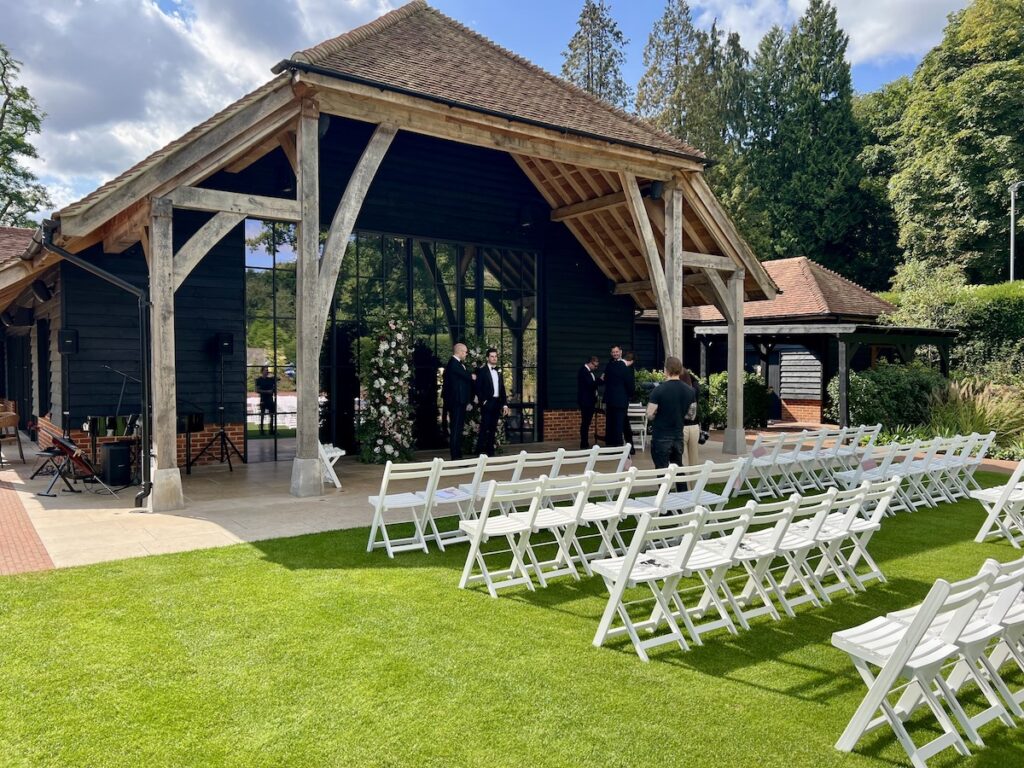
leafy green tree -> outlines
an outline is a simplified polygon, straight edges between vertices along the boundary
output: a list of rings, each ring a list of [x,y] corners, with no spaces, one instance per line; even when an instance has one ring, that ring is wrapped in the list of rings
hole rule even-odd
[[[897,154],[898,125],[909,94],[910,80],[904,77],[887,84],[881,90],[854,98],[854,115],[861,132],[862,147],[857,159],[863,171],[857,191],[861,216],[855,239],[856,256],[847,275],[871,290],[882,290],[887,288],[896,268],[902,261],[903,254],[898,237],[898,227],[889,194],[889,183],[896,170]]]
[[[7,48],[0,42],[0,225],[26,227],[35,225],[31,215],[52,203],[45,187],[37,182],[36,178],[22,163],[23,159],[37,158],[36,148],[29,141],[30,136],[39,133],[44,115],[25,87],[16,84],[21,63],[13,58]]]
[[[694,26],[690,9],[686,0],[668,0],[663,16],[654,25],[643,53],[644,73],[637,87],[636,108],[638,113],[663,130],[681,139],[686,139],[686,129],[691,110],[689,80],[698,41],[698,31]]]
[[[612,17],[606,0],[584,0],[576,31],[563,54],[562,76],[578,86],[617,107],[626,108],[630,101],[630,90],[622,75],[622,67],[625,57],[624,50],[627,40]]]
[[[898,171],[892,178],[890,190],[900,231],[900,243],[911,257],[939,263],[954,261],[966,265],[970,279],[990,281],[1007,272],[1008,184],[1024,177],[1024,5],[1019,0],[978,0],[951,17],[942,42],[927,54],[912,78],[908,102],[900,124]]]

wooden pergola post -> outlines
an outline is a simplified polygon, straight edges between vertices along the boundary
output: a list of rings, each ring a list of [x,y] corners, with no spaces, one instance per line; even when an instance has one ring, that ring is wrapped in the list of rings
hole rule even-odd
[[[666,185],[664,193],[665,201],[665,267],[670,305],[669,328],[669,348],[674,356],[683,359],[683,281],[682,204],[683,194],[677,182]]]
[[[743,397],[744,387],[744,350],[745,346],[743,309],[744,297],[744,270],[738,269],[729,276],[726,292],[729,300],[730,312],[727,316],[728,322],[728,348],[727,353],[728,389],[727,424],[724,436],[723,453],[735,455],[745,453],[746,445],[744,427]]]
[[[296,301],[296,328],[297,450],[293,464],[290,491],[292,495],[302,497],[321,495],[324,490],[318,452],[319,430],[319,357],[324,330],[323,326],[317,326],[319,261],[319,190],[318,186],[319,110],[313,99],[303,99],[297,134],[298,171],[297,176],[297,196],[300,207],[300,222],[297,230]]]
[[[157,198],[152,201],[150,225],[150,296],[152,304],[151,326],[152,350],[152,404],[156,458],[150,507],[155,512],[179,510],[185,507],[180,472],[177,463],[176,422],[175,316],[174,307],[175,286],[173,240],[173,205],[169,199]]]

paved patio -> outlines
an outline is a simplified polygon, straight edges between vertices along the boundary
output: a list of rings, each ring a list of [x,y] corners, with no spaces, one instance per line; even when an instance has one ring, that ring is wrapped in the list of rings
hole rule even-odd
[[[371,525],[371,511],[366,498],[378,490],[383,467],[363,464],[346,456],[337,465],[344,487],[339,492],[331,487],[324,496],[299,500],[289,494],[291,461],[237,464],[231,473],[226,465],[202,466],[181,477],[188,508],[175,514],[139,512],[132,503],[138,487],[128,487],[112,499],[97,485],[75,484],[83,493],[59,492],[56,498],[39,497],[52,478],[40,476],[32,480],[34,450],[26,450],[27,463],[5,464],[0,477],[0,574],[65,567],[127,558],[184,551]],[[722,459],[722,442],[708,441],[701,459]],[[559,447],[575,448],[571,443],[546,443],[521,446],[529,450],[552,450]],[[634,463],[640,468],[652,466],[649,452],[638,452]],[[424,452],[417,457],[428,458],[435,454]]]
[[[120,559],[200,549],[371,525],[371,511],[366,498],[378,490],[383,467],[363,464],[346,456],[337,465],[344,487],[339,491],[330,486],[324,496],[304,499],[290,496],[291,460],[236,465],[233,472],[224,465],[202,466],[182,478],[187,508],[175,514],[140,512],[132,504],[138,487],[129,487],[112,498],[96,485],[75,484],[83,493],[59,492],[55,499],[36,495],[49,484],[51,477],[29,478],[34,469],[34,450],[26,450],[27,463],[6,463],[0,473],[0,575],[74,566]],[[721,435],[713,432],[711,440],[702,448],[701,460],[723,460]],[[544,443],[521,446],[532,451],[575,448],[575,443]],[[642,469],[653,466],[649,452],[638,452],[633,463]],[[985,469],[1008,472],[1013,462],[986,462]],[[422,452],[416,458],[429,459],[434,453]],[[407,520],[404,514],[395,514],[395,520]]]

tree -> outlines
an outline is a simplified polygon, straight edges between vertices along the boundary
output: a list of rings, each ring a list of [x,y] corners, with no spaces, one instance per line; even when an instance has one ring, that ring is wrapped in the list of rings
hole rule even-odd
[[[25,87],[16,84],[21,63],[13,58],[5,46],[0,43],[0,225],[26,227],[35,225],[30,215],[52,203],[45,188],[36,181],[36,177],[22,164],[22,160],[38,157],[35,148],[28,140],[31,135],[39,133],[44,115]]]
[[[617,107],[626,108],[630,100],[630,90],[622,76],[621,69],[625,58],[624,49],[627,41],[610,14],[610,8],[604,0],[585,0],[579,18],[577,31],[569,41],[567,50],[563,52],[562,76],[578,86]]]
[[[845,60],[847,37],[839,28],[834,7],[825,0],[811,0],[807,10],[787,36],[777,28],[770,31],[760,44],[751,75],[749,120],[751,133],[745,177],[755,184],[752,218],[761,222],[760,239],[769,246],[763,255],[778,257],[807,256],[850,276],[855,259],[854,236],[860,222],[858,187],[861,173],[857,158],[862,143],[853,113],[850,65]]]
[[[638,113],[666,132],[685,140],[690,103],[689,78],[698,41],[698,32],[693,24],[690,8],[686,0],[669,0],[662,17],[654,25],[643,53],[644,73],[637,87],[636,108]]]
[[[957,262],[965,265],[970,279],[992,281],[1007,271],[1008,211],[1008,184],[1024,177],[1024,88],[1024,5],[1018,0],[977,0],[962,11],[951,15],[942,42],[925,56],[912,78],[907,105],[899,125],[898,168],[890,187],[901,243],[909,256],[933,263]]]
[[[855,239],[857,256],[853,264],[854,271],[848,274],[859,283],[872,290],[883,290],[887,288],[895,270],[902,260],[902,249],[899,244],[898,229],[889,194],[889,183],[896,170],[897,154],[898,124],[906,105],[910,87],[910,80],[905,77],[891,82],[878,91],[854,98],[854,115],[860,129],[863,144],[857,160],[864,171],[857,190],[861,215]]]

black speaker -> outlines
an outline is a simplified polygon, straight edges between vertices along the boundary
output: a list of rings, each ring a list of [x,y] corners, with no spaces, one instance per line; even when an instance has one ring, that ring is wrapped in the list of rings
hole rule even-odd
[[[216,334],[215,342],[218,354],[225,356],[230,356],[234,354],[234,337],[232,333],[226,332],[220,332]]]
[[[78,333],[77,329],[60,329],[58,332],[58,345],[60,354],[77,354],[79,350]]]
[[[115,442],[102,445],[102,459],[103,463],[102,476],[105,483],[111,486],[126,486],[130,483],[131,475],[130,455],[131,449],[131,442]]]

